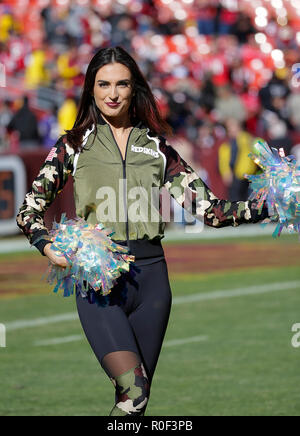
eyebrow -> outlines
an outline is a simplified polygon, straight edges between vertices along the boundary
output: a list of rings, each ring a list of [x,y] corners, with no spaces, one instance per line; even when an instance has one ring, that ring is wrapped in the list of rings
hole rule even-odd
[[[119,80],[117,83],[123,82],[127,82],[129,83],[132,81],[129,79],[121,79],[123,80]],[[97,79],[97,83],[99,83],[99,82],[107,84],[111,82],[99,79],[98,81]]]

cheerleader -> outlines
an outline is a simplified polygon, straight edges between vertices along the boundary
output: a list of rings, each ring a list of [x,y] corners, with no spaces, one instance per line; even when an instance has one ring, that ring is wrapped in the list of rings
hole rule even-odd
[[[165,222],[162,216],[159,191],[164,186],[177,202],[205,224],[217,228],[257,222],[268,216],[267,208],[257,211],[255,201],[241,201],[231,202],[217,198],[193,170],[167,142],[163,135],[171,135],[171,128],[161,117],[155,99],[147,82],[133,58],[121,47],[102,49],[95,54],[88,67],[74,127],[61,136],[47,157],[22,206],[17,217],[17,223],[32,244],[55,265],[65,268],[68,264],[64,257],[57,256],[51,247],[43,217],[45,212],[66,184],[69,176],[73,177],[76,214],[91,224],[101,223],[114,231],[113,240],[128,247],[135,260],[131,270],[120,277],[109,295],[103,296],[91,289],[84,295],[77,289],[76,296],[79,317],[86,336],[100,364],[112,381],[116,391],[116,401],[109,415],[143,415],[149,400],[151,384],[161,349],[169,317],[171,305],[171,293],[166,262],[161,241],[164,235]]]

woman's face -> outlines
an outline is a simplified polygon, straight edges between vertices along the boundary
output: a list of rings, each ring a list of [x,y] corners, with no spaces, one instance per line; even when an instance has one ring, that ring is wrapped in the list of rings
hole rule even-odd
[[[128,117],[128,113],[132,98],[133,92],[133,86],[131,72],[125,65],[118,63],[111,63],[100,68],[96,74],[94,88],[94,97],[97,106],[104,117],[111,118],[118,117],[116,118]]]

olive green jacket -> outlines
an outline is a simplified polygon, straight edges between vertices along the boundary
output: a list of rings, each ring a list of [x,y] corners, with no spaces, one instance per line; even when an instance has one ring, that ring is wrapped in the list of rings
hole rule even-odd
[[[260,212],[256,210],[256,203],[252,201],[232,202],[217,198],[195,172],[166,141],[162,136],[158,136],[140,123],[133,128],[128,139],[125,159],[123,159],[119,148],[109,125],[101,118],[98,124],[87,131],[82,144],[81,152],[76,154],[66,141],[66,134],[60,138],[50,152],[24,201],[17,216],[17,224],[28,238],[31,244],[35,245],[42,253],[47,241],[43,237],[49,233],[44,222],[44,213],[64,187],[69,176],[73,176],[76,214],[93,224],[100,222],[114,231],[113,239],[120,241],[161,239],[164,234],[165,223],[169,218],[169,209],[161,200],[161,188],[165,187],[178,203],[204,224],[215,227],[236,226],[240,224],[260,221],[268,216],[265,206]]]

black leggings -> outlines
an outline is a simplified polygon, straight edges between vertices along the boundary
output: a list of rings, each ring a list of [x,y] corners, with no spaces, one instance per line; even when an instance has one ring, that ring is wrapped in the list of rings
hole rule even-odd
[[[147,259],[147,264],[134,263],[128,273],[123,273],[109,295],[105,296],[99,296],[92,290],[88,291],[88,296],[84,297],[77,291],[76,296],[78,312],[81,323],[87,338],[98,360],[110,378],[112,376],[103,364],[103,358],[109,353],[120,351],[130,351],[135,353],[143,364],[148,377],[149,383],[151,383],[160,352],[168,322],[171,305],[171,292],[165,258]]]

